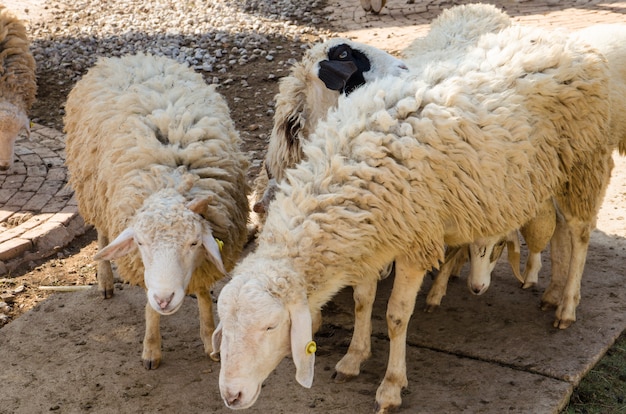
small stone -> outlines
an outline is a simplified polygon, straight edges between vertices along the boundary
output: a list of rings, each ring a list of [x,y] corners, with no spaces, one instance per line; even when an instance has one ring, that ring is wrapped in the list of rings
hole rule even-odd
[[[15,295],[14,295],[10,293],[2,293],[4,294],[0,294],[0,300],[8,304],[10,304],[14,303],[16,298]]]

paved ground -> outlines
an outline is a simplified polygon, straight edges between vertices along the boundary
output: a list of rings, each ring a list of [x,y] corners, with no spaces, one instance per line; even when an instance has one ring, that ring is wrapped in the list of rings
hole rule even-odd
[[[519,290],[504,263],[496,268],[493,287],[485,296],[469,296],[463,280],[452,282],[441,309],[433,314],[421,314],[424,298],[420,295],[409,339],[409,390],[404,397],[404,412],[483,412],[556,413],[568,399],[572,389],[626,327],[626,293],[623,282],[623,264],[626,260],[626,229],[623,221],[626,181],[614,179],[592,240],[587,269],[599,277],[586,278],[583,285],[584,297],[578,311],[579,319],[570,329],[560,332],[550,329],[553,312],[541,312],[536,305],[547,282],[544,276],[540,287],[529,292]],[[0,172],[0,254],[0,275],[21,261],[44,253],[67,243],[85,230],[70,192],[65,186],[65,172],[63,168],[63,135],[57,131],[35,125],[32,141],[20,140],[16,154],[19,159],[15,169],[8,174]],[[135,355],[141,338],[136,326],[119,324],[113,333],[103,328],[111,318],[124,319],[124,313],[141,313],[143,299],[141,290],[129,289],[120,297],[121,305],[98,310],[91,291],[54,298],[39,309],[57,309],[57,318],[67,318],[67,330],[51,344],[41,344],[41,354],[50,354],[51,365],[44,370],[29,366],[26,356],[19,357],[20,345],[28,340],[30,330],[49,329],[43,319],[33,312],[3,328],[0,337],[2,352],[0,364],[13,367],[17,383],[23,383],[33,404],[29,412],[46,411],[56,405],[36,404],[54,397],[33,395],[37,381],[53,381],[60,376],[69,382],[64,388],[80,387],[80,376],[92,373],[73,373],[69,379],[64,369],[74,358],[91,357],[110,348],[121,355]],[[385,363],[386,349],[384,318],[377,317],[374,326],[374,355],[358,380],[338,390],[327,378],[336,360],[335,355],[322,353],[318,359],[315,384],[311,392],[299,388],[277,389],[276,376],[293,377],[293,368],[286,363],[270,379],[254,412],[265,412],[276,407],[270,396],[289,394],[290,398],[302,400],[302,412],[368,412]],[[447,1],[391,0],[379,16],[366,15],[355,0],[335,0],[329,4],[338,33],[390,50],[399,50],[413,37],[425,33],[429,21],[452,2]],[[554,27],[577,28],[600,22],[626,22],[626,2],[572,1],[497,1],[516,21]],[[142,406],[143,412],[151,412],[150,407],[187,407],[187,412],[198,412],[188,401],[163,400],[162,392],[151,393],[150,380],[164,387],[173,378],[165,366],[147,380],[147,373],[135,368],[135,360],[112,367],[93,366],[98,375],[120,376],[120,393],[146,393],[151,399]],[[198,354],[197,335],[193,330],[171,334],[170,339],[187,345],[169,343],[165,357],[183,371],[196,371],[197,375],[185,385],[200,395],[215,386],[215,368],[196,368],[209,364],[202,355],[190,355],[190,349]],[[342,292],[329,309],[338,331],[351,329],[350,292]],[[187,303],[179,315],[164,323],[176,325],[182,320],[194,320],[196,308]],[[72,318],[90,318],[93,328],[87,332],[74,332]],[[315,397],[323,392],[333,393],[344,408],[324,408],[328,402]],[[387,280],[381,287],[375,315],[384,315],[385,298],[390,287]],[[229,412],[214,398],[204,409],[215,412]],[[616,158],[616,175],[623,177],[626,165],[623,158]],[[100,342],[93,347],[80,338],[96,338]],[[107,392],[114,413],[116,394]],[[52,351],[65,348],[71,351],[60,356]],[[549,262],[544,262],[543,276],[549,273]],[[132,384],[124,384],[124,378],[132,378]],[[4,376],[2,385],[10,385]],[[100,390],[92,390],[96,399]],[[19,358],[20,364],[10,363]]]

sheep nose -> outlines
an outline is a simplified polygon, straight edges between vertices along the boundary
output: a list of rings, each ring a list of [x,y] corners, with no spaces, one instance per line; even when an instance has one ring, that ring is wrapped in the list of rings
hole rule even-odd
[[[485,286],[484,284],[479,285],[481,286],[472,285],[470,289],[472,293],[476,295],[480,295],[482,292]]]
[[[173,298],[175,293],[171,293],[167,298],[161,298],[155,294],[154,298],[156,302],[162,310],[166,309]]]
[[[241,392],[237,392],[228,390],[229,391],[226,391],[223,397],[226,402],[227,406],[231,407],[236,406],[241,396]]]

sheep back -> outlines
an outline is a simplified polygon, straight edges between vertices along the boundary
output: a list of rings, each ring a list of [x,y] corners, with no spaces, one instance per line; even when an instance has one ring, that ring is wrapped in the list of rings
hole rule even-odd
[[[402,56],[410,67],[417,68],[433,61],[444,61],[458,57],[463,50],[476,44],[481,36],[488,33],[496,33],[510,26],[511,21],[508,15],[491,4],[476,4],[460,5],[444,10],[438,17],[434,19],[427,35],[416,39],[402,51]]]
[[[593,47],[599,50],[608,61],[611,77],[611,105],[612,109],[611,120],[611,130],[613,134],[613,144],[618,148],[621,155],[626,155],[626,118],[623,114],[626,107],[626,24],[597,24],[574,33],[580,41],[587,42]]]
[[[70,184],[75,191],[81,215],[110,239],[117,236],[129,223],[146,198],[164,188],[179,188],[188,202],[197,197],[212,197],[204,216],[210,223],[214,236],[224,242],[222,259],[227,271],[233,267],[247,238],[246,224],[248,215],[246,172],[249,162],[240,150],[240,138],[234,127],[225,100],[193,70],[170,59],[141,55],[101,59],[77,84],[68,96],[65,119],[67,164],[70,175]],[[131,283],[143,285],[143,267],[139,254],[135,252],[118,259],[119,274]],[[194,291],[202,284],[206,289],[206,274],[211,265],[205,263],[197,268],[187,290]]]

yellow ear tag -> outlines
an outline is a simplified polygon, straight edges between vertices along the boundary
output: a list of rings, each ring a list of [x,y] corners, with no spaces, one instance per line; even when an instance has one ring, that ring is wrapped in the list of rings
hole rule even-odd
[[[316,347],[316,343],[313,341],[309,341],[311,342],[308,342],[305,348],[305,351],[306,355],[311,355],[315,353],[317,348]]]
[[[223,248],[224,242],[221,240],[217,238],[214,238],[219,248],[220,253],[221,253]]]

